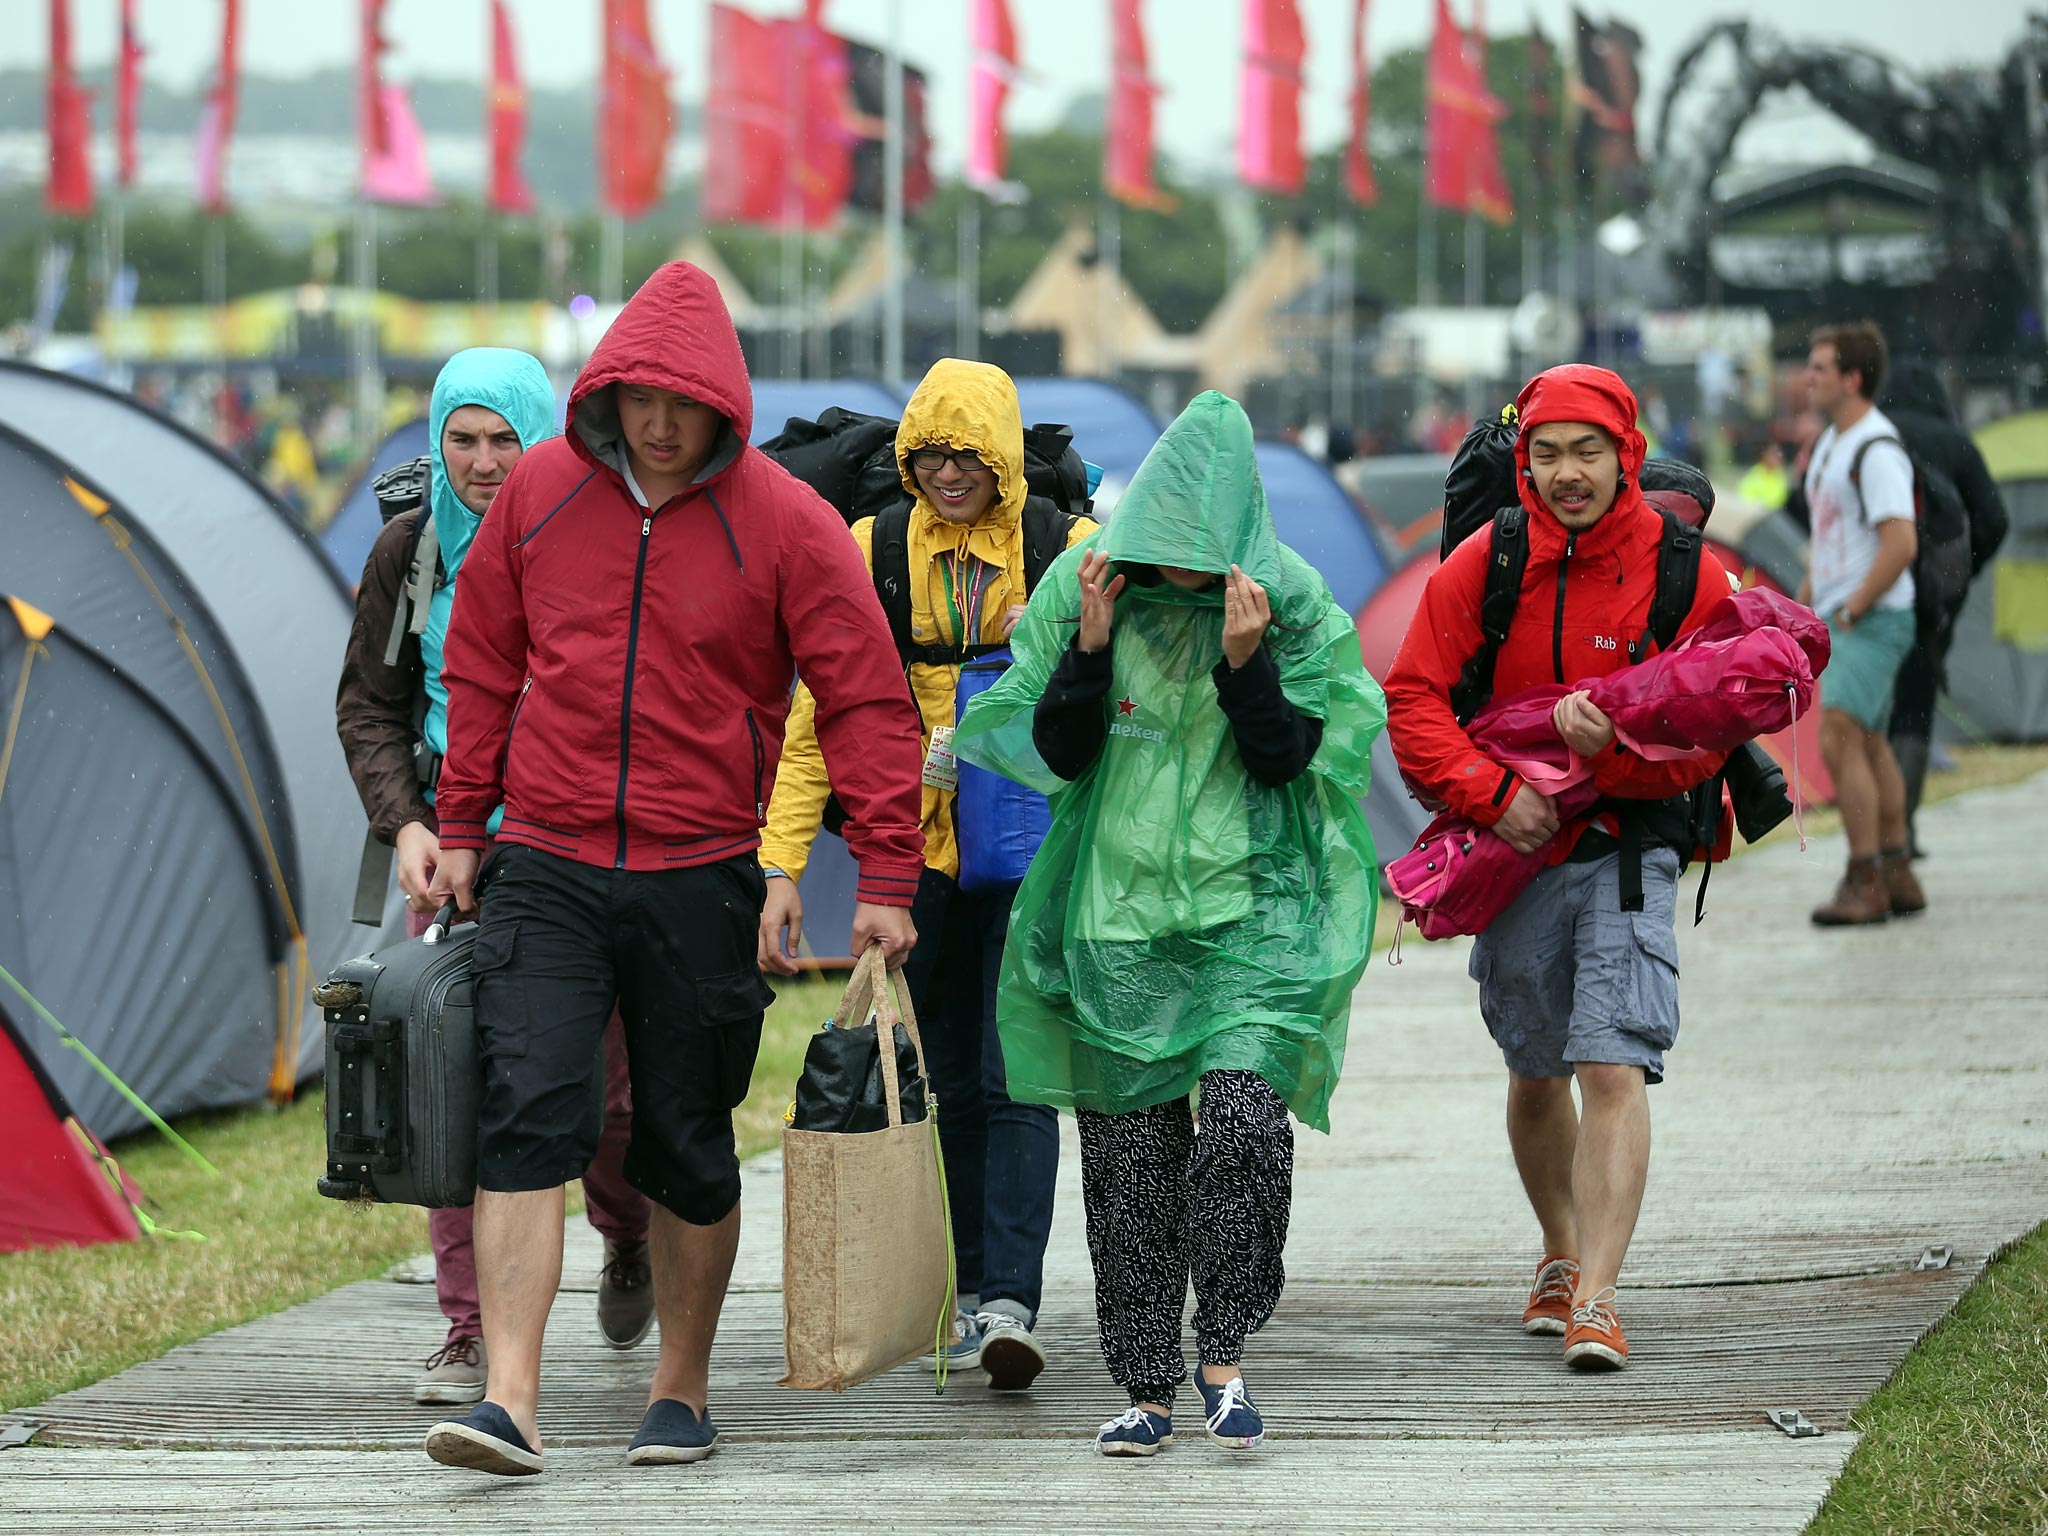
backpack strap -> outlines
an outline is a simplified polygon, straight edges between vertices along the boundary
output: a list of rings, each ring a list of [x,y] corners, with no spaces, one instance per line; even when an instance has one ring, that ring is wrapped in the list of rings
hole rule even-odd
[[[1857,496],[1859,509],[1867,526],[1871,522],[1861,483],[1861,471],[1864,459],[1871,448],[1886,443],[1897,445],[1906,456],[1913,484],[1914,510],[1917,521],[1921,477],[1918,462],[1914,458],[1911,450],[1900,436],[1889,434],[1870,438],[1860,445],[1851,460],[1848,472],[1848,479]]]
[[[406,575],[400,590],[384,655],[385,665],[396,667],[405,635],[422,636],[426,629],[432,597],[444,577],[440,557],[438,529],[430,510],[421,506],[406,557]]]
[[[1703,533],[1669,512],[1660,512],[1663,522],[1659,548],[1656,580],[1645,634],[1630,646],[1630,663],[1646,658],[1651,640],[1659,653],[1670,649],[1695,601],[1703,551]]]
[[[956,665],[1007,648],[1002,644],[918,645],[913,640],[907,542],[912,504],[904,501],[876,515],[871,541],[875,585],[902,665]],[[1026,500],[1020,517],[1024,542],[1025,585],[1027,598],[1052,563],[1065,548],[1075,517],[1049,498],[1033,496]]]
[[[1493,518],[1480,616],[1482,638],[1479,647],[1467,661],[1450,693],[1454,713],[1461,724],[1467,723],[1491,699],[1495,664],[1513,619],[1529,554],[1526,510],[1518,505],[1500,509]]]

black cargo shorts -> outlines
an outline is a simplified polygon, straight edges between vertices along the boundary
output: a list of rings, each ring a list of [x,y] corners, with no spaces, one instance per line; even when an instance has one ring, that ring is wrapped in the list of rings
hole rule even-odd
[[[623,1171],[634,1187],[690,1224],[713,1225],[733,1209],[741,1191],[731,1112],[745,1097],[759,1046],[763,1013],[773,994],[757,968],[757,927],[766,887],[754,854],[680,870],[624,871],[586,865],[523,845],[499,844],[486,863],[479,937],[475,946],[476,1010],[484,1083],[479,1121],[478,1182],[483,1190],[511,1192],[552,1188],[581,1176],[597,1150],[604,1116],[603,1034],[615,1004],[623,1019],[632,1091],[632,1131]]]

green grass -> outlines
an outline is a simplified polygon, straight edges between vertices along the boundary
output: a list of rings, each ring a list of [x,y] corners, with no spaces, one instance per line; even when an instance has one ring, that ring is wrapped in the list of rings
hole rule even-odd
[[[324,1168],[323,1100],[317,1092],[278,1112],[266,1108],[184,1117],[174,1124],[222,1173],[208,1176],[152,1131],[119,1143],[114,1153],[148,1196],[150,1215],[165,1228],[199,1231],[205,1242],[153,1237],[134,1242],[0,1255],[0,1410],[20,1407],[98,1380],[201,1336],[313,1298],[337,1286],[375,1276],[427,1247],[425,1212],[409,1207],[343,1205],[317,1196],[313,1184]],[[830,1013],[840,990],[836,982],[807,979],[782,985],[766,1021],[752,1089],[734,1119],[743,1156],[774,1146],[798,1074],[807,1038]]]
[[[1907,1358],[1888,1384],[1851,1417],[1862,1438],[1809,1530],[1809,1536],[1862,1536],[1925,1533],[1929,1536],[2039,1536],[2048,1531],[2048,1226],[2043,1226],[1990,1266],[1954,1309]]]

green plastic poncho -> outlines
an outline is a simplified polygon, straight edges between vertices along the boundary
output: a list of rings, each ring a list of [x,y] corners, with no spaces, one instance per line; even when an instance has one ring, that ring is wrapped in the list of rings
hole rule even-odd
[[[1351,996],[1369,957],[1378,897],[1377,860],[1359,802],[1369,786],[1371,745],[1385,723],[1384,697],[1361,661],[1356,629],[1314,569],[1277,540],[1257,469],[1250,423],[1237,403],[1212,391],[1191,402],[1148,455],[1103,530],[1057,559],[1040,582],[1013,637],[1014,667],[964,713],[954,745],[960,757],[1049,794],[1052,826],[1016,897],[1001,976],[998,1017],[1010,1095],[1021,1100],[1116,1114],[1187,1096],[1209,1069],[1246,1069],[1264,1076],[1305,1124],[1327,1131],[1329,1098],[1341,1071]],[[1278,790],[1261,785],[1243,769],[1210,672],[1222,658],[1223,591],[1127,584],[1115,605],[1110,733],[1099,759],[1071,785],[1050,772],[1031,741],[1033,710],[1076,630],[1081,556],[1098,544],[1119,564],[1167,565],[1222,574],[1234,563],[1266,588],[1274,620],[1265,640],[1293,706],[1325,722],[1321,745],[1307,772]]]

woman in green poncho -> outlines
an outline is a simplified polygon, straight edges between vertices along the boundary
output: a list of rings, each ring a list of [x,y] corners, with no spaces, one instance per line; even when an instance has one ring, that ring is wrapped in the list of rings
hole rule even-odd
[[[1360,808],[1384,700],[1361,664],[1356,631],[1317,573],[1277,540],[1259,479],[1249,421],[1234,401],[1211,391],[1172,422],[1119,501],[1110,524],[1049,568],[1013,638],[1015,666],[961,718],[957,753],[1051,795],[1052,826],[1017,895],[1000,984],[999,1027],[1012,1097],[1074,1109],[1080,1127],[1087,1226],[1105,1363],[1133,1406],[1097,1435],[1106,1454],[1150,1455],[1171,1436],[1171,1402],[1187,1374],[1181,1347],[1182,1306],[1192,1276],[1206,1428],[1225,1445],[1256,1446],[1264,1430],[1239,1371],[1244,1342],[1277,1305],[1291,1196],[1294,1115],[1322,1131],[1342,1061],[1350,997],[1367,961],[1377,899],[1376,858]],[[1200,1134],[1188,1100],[1200,1089]]]

